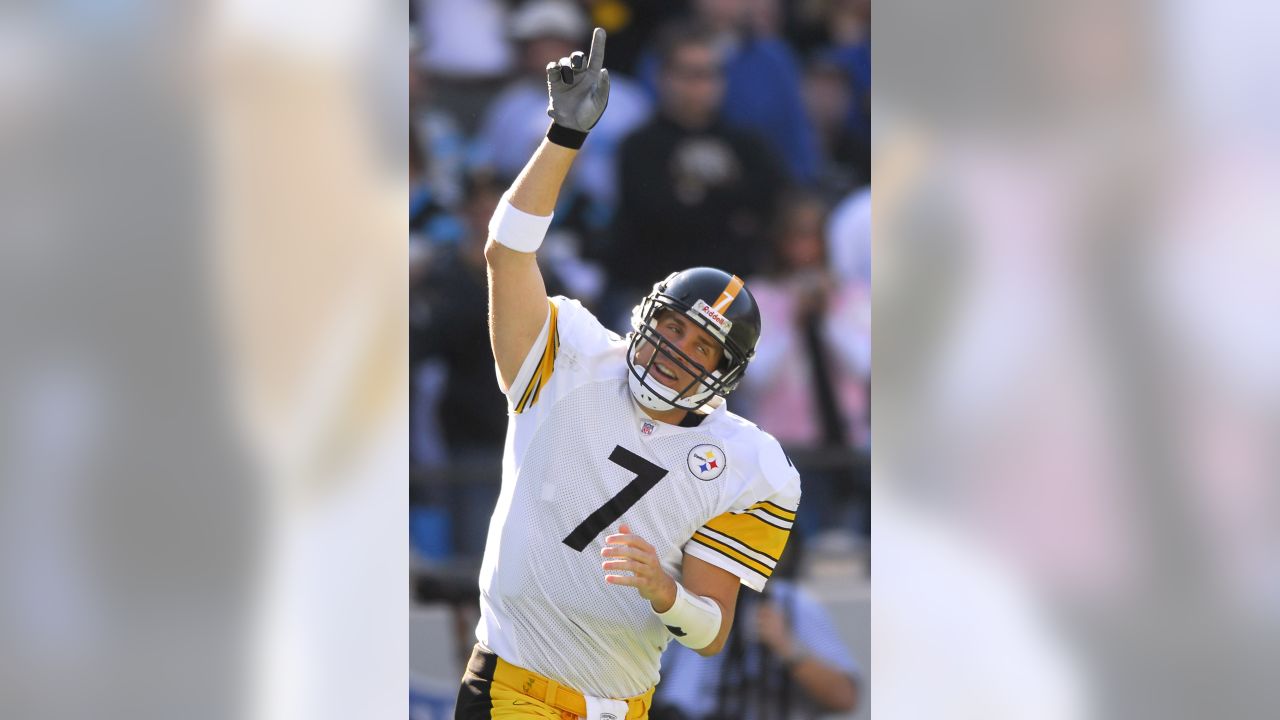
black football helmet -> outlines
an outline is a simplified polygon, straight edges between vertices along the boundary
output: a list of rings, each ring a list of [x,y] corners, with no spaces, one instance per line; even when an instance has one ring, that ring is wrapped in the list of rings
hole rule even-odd
[[[660,411],[676,408],[699,410],[715,396],[725,397],[737,387],[755,351],[761,328],[760,314],[755,300],[740,278],[715,268],[697,267],[672,274],[658,283],[633,311],[631,322],[633,330],[628,357],[630,388],[637,401],[647,408]],[[700,369],[700,365],[656,331],[657,315],[664,310],[679,312],[702,328],[720,343],[723,353],[719,366],[712,369]],[[689,385],[680,390],[668,387],[651,376],[651,367],[659,354],[693,378]],[[657,349],[645,364],[640,364],[635,360],[642,343],[652,344]]]

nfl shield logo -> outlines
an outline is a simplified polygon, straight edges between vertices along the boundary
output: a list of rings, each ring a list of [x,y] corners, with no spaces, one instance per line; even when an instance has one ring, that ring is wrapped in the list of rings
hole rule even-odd
[[[642,424],[641,430],[642,434],[647,436],[651,435],[654,431],[657,426],[653,423],[645,420]]]

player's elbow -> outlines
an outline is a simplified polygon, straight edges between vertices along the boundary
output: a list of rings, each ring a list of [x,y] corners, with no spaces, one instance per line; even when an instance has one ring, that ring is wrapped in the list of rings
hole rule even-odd
[[[498,242],[494,238],[489,238],[484,248],[484,256],[489,269],[502,276],[518,276],[529,272],[529,268],[537,269],[536,256],[534,252],[521,252],[508,247]]]
[[[491,267],[496,263],[501,262],[502,251],[508,249],[498,243],[491,237],[487,241],[484,247],[484,256],[487,264]]]
[[[726,644],[726,638],[722,637],[712,641],[712,643],[701,649],[695,650],[695,652],[704,657],[711,657],[721,652]]]

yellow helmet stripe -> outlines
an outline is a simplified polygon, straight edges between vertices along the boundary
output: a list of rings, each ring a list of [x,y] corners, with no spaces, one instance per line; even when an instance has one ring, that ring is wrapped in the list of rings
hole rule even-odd
[[[744,283],[740,278],[734,275],[715,303],[714,302],[713,309],[720,313],[724,313],[743,287]]]

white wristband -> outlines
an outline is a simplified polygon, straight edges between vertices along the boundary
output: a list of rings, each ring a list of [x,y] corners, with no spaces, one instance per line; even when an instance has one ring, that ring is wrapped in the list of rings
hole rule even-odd
[[[708,598],[690,593],[679,583],[676,583],[677,595],[672,607],[664,613],[655,613],[680,643],[695,650],[703,649],[714,641],[720,630],[722,619],[721,609],[716,602]]]
[[[538,216],[519,210],[510,204],[510,189],[502,197],[489,223],[489,235],[497,242],[516,251],[528,253],[536,252],[542,243],[554,215]]]

